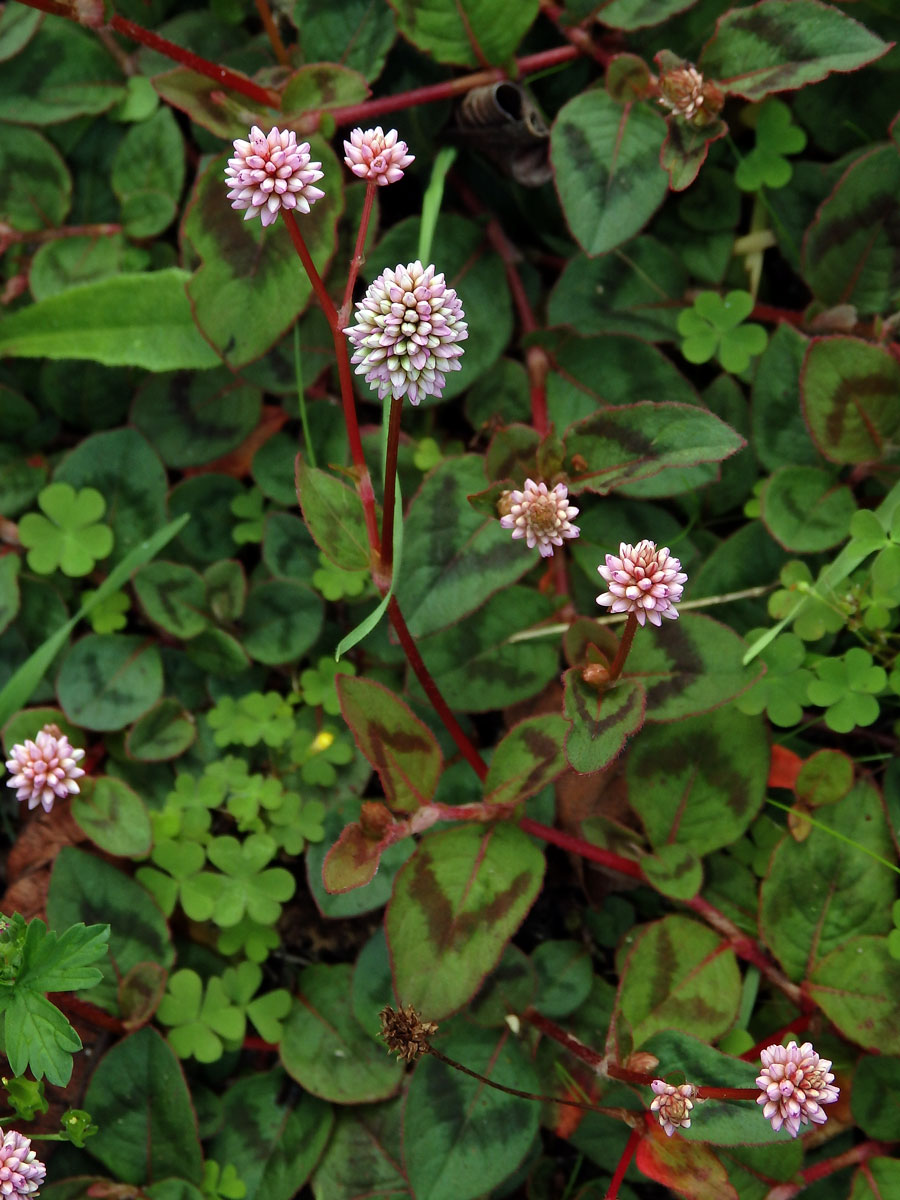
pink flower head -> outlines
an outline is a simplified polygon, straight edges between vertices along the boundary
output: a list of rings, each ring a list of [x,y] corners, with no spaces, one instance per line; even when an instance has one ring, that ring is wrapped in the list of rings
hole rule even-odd
[[[500,522],[502,528],[512,530],[513,539],[526,538],[528,547],[532,549],[537,545],[542,557],[553,556],[554,546],[562,546],[564,539],[578,537],[581,530],[570,522],[579,512],[578,508],[570,504],[566,485],[559,483],[550,491],[544,482],[537,484],[531,479],[526,479],[523,490],[514,490],[505,497],[508,510]]]
[[[398,182],[403,176],[403,172],[414,160],[414,156],[408,153],[407,143],[398,140],[397,130],[390,130],[385,135],[381,127],[364,131],[359,128],[351,130],[350,141],[344,141],[345,162],[356,177],[377,183],[379,187]]]
[[[292,130],[281,131],[274,126],[266,136],[258,126],[252,126],[249,140],[234,140],[235,157],[230,159],[225,174],[233,209],[245,210],[245,221],[260,215],[263,227],[274,223],[281,208],[308,213],[312,204],[324,196],[324,192],[312,185],[322,177],[321,162],[310,162],[310,147],[308,143],[297,144],[296,135]]]
[[[45,1179],[46,1171],[45,1165],[37,1159],[35,1151],[30,1149],[30,1140],[16,1131],[11,1130],[2,1137],[0,1145],[0,1193],[3,1197],[18,1196],[38,1196],[38,1189]]]
[[[833,1084],[832,1061],[821,1059],[809,1041],[799,1046],[792,1040],[788,1046],[772,1045],[761,1052],[762,1071],[756,1082],[761,1091],[756,1103],[764,1106],[763,1114],[777,1133],[784,1125],[795,1139],[802,1124],[824,1124],[827,1117],[821,1106],[835,1102],[839,1097],[839,1089]]]
[[[647,619],[657,626],[661,626],[661,616],[674,619],[679,616],[674,604],[680,601],[687,575],[681,572],[681,562],[669,553],[668,546],[658,550],[654,542],[645,539],[634,546],[621,542],[618,556],[606,555],[606,564],[598,567],[599,572],[609,585],[609,591],[597,597],[597,603],[609,607],[611,613],[634,613],[642,627]]]
[[[356,306],[357,324],[344,330],[353,347],[352,363],[383,400],[388,394],[398,399],[406,394],[414,405],[427,395],[440,396],[446,381],[444,372],[459,370],[463,349],[458,343],[468,337],[462,307],[455,291],[446,285],[443,274],[436,274],[433,264],[425,268],[417,261],[408,265],[385,270],[369,287],[364,297]]]
[[[678,1087],[666,1083],[660,1079],[654,1079],[651,1084],[655,1097],[650,1106],[652,1111],[657,1113],[659,1122],[669,1137],[673,1135],[676,1128],[689,1128],[691,1124],[690,1114],[697,1091],[693,1085],[687,1083]]]
[[[50,812],[56,799],[80,792],[76,780],[86,772],[76,764],[85,754],[84,749],[73,749],[67,737],[54,725],[46,725],[34,738],[13,746],[6,766],[13,777],[7,780],[7,787],[17,788],[16,798],[20,801],[28,799],[28,809],[35,809],[40,803],[46,812]]]

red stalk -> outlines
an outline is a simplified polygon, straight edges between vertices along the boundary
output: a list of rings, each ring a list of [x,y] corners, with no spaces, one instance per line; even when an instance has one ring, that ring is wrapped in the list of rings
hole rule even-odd
[[[542,824],[527,817],[522,817],[518,825],[525,831],[563,849],[635,879],[643,880],[644,876],[639,863],[587,842],[583,839],[560,830]]]
[[[382,544],[381,561],[383,573],[389,578],[393,568],[393,531],[396,496],[396,478],[398,450],[403,403],[403,398],[392,395],[390,411],[384,475],[384,495],[382,525]]]
[[[365,260],[364,247],[372,210],[375,192],[378,185],[372,181],[368,181],[359,229],[341,309],[339,315],[339,322],[342,328],[347,326],[349,322],[353,293],[359,270]]]
[[[643,1136],[643,1130],[638,1126],[632,1130],[607,1191],[605,1200],[616,1200],[619,1188],[630,1165],[639,1144]]]

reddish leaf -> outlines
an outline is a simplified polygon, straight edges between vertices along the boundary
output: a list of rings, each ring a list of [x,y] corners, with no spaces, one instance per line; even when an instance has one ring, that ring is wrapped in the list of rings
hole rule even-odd
[[[690,1142],[676,1136],[669,1138],[659,1126],[654,1124],[651,1131],[639,1144],[636,1155],[636,1165],[645,1175],[690,1200],[738,1200],[738,1193],[728,1179],[726,1168],[707,1145]]]
[[[803,764],[803,760],[794,752],[778,744],[773,744],[771,751],[771,758],[770,769],[767,783],[769,787],[787,788],[793,790],[797,777]]]
[[[325,890],[332,894],[346,892],[365,885],[371,881],[377,870],[384,844],[367,838],[359,823],[354,822],[345,828],[326,856],[323,864],[322,877]]]

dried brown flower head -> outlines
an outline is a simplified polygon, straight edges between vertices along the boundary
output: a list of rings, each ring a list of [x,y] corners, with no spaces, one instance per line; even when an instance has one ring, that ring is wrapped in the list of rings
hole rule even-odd
[[[430,1037],[437,1032],[438,1027],[436,1023],[422,1020],[411,1005],[405,1007],[401,1005],[397,1010],[387,1005],[380,1013],[382,1037],[389,1051],[408,1062],[413,1062],[421,1055],[428,1052]]]

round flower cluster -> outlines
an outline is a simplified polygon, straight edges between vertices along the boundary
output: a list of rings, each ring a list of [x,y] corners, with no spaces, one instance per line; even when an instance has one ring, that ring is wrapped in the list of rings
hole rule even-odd
[[[86,752],[82,749],[73,749],[67,737],[54,725],[46,725],[34,738],[13,746],[6,766],[12,776],[7,782],[8,787],[17,788],[16,798],[20,801],[27,800],[29,810],[41,804],[46,812],[50,812],[56,799],[80,792],[76,780],[86,773],[77,764]]]
[[[403,172],[414,160],[414,156],[408,153],[407,143],[398,140],[397,130],[390,130],[386,135],[380,126],[363,132],[360,127],[351,131],[350,141],[344,141],[345,162],[355,176],[383,186],[397,182],[403,177]]]
[[[784,1125],[795,1139],[798,1135],[801,1124],[824,1124],[827,1117],[821,1106],[833,1103],[839,1098],[839,1089],[833,1084],[832,1062],[820,1058],[809,1041],[800,1046],[791,1041],[788,1046],[772,1045],[761,1052],[762,1072],[755,1082],[761,1090],[756,1102],[763,1106],[763,1114],[777,1133]]]
[[[503,503],[507,510],[500,523],[503,528],[512,530],[513,539],[526,538],[528,547],[532,549],[537,545],[542,557],[553,556],[554,546],[562,546],[564,539],[579,537],[580,529],[570,522],[580,510],[569,503],[567,487],[560,482],[550,491],[544,482],[538,484],[530,478],[525,481],[523,490],[515,490],[507,494]]]
[[[273,127],[266,136],[258,126],[252,126],[249,141],[238,139],[234,141],[235,157],[229,159],[225,174],[233,209],[245,211],[245,221],[259,215],[264,227],[273,224],[281,208],[308,213],[312,204],[324,196],[324,192],[313,186],[323,175],[320,162],[310,162],[310,147],[308,143],[297,144],[295,132]]]
[[[678,1087],[667,1083],[660,1079],[655,1079],[650,1083],[655,1096],[650,1106],[652,1111],[657,1113],[659,1122],[669,1137],[673,1135],[676,1128],[689,1128],[691,1124],[690,1115],[697,1090],[693,1085],[687,1083]]]
[[[597,569],[609,586],[609,591],[597,597],[597,603],[610,608],[611,613],[633,613],[642,627],[647,619],[656,626],[661,626],[661,616],[674,619],[679,616],[674,604],[680,601],[687,575],[681,572],[681,562],[669,553],[668,546],[658,550],[654,542],[645,539],[634,546],[621,542],[618,556],[607,555],[605,564]]]
[[[45,1165],[37,1159],[35,1151],[30,1149],[31,1141],[16,1131],[10,1130],[4,1136],[0,1130],[2,1137],[0,1144],[0,1193],[3,1197],[16,1196],[37,1196],[39,1188],[45,1179],[46,1171]]]
[[[351,361],[383,400],[388,394],[398,399],[406,394],[414,405],[427,395],[440,396],[445,385],[445,372],[460,369],[461,343],[468,335],[462,307],[455,291],[446,285],[443,274],[436,274],[433,264],[426,267],[418,262],[385,270],[369,287],[364,297],[356,306],[356,325],[344,330],[354,349]]]

